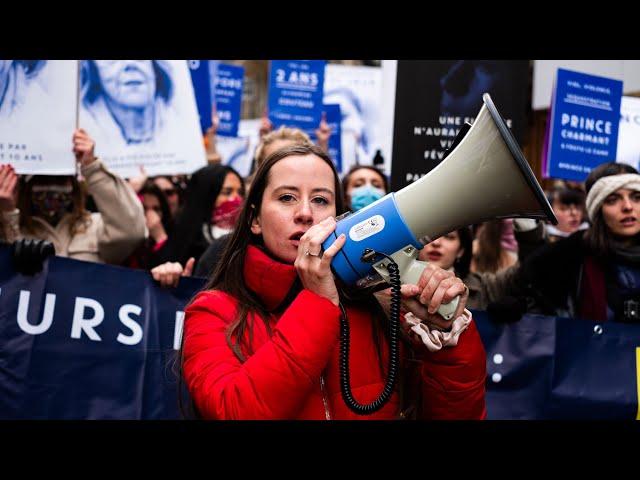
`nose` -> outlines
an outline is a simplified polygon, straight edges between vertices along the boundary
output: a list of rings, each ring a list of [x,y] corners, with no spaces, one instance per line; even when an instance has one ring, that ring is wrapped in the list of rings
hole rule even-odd
[[[301,202],[296,210],[294,219],[296,223],[299,223],[313,225],[313,214],[310,203],[306,201]]]
[[[631,202],[630,198],[625,196],[623,199],[622,207],[623,211],[631,211],[633,208],[632,202]]]

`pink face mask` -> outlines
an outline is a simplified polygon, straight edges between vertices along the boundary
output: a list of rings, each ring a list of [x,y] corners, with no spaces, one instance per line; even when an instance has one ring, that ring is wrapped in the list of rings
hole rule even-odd
[[[234,199],[225,201],[213,210],[212,215],[212,223],[218,227],[224,229],[233,229],[237,222],[241,209],[244,200],[240,197],[235,197]]]

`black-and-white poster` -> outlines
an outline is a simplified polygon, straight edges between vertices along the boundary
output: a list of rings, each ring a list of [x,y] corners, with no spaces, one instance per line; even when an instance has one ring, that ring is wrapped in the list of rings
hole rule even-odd
[[[528,93],[529,61],[487,61],[481,60],[427,61],[401,60],[397,62],[392,155],[392,189],[397,190],[419,179],[440,163],[446,151],[465,122],[472,123],[483,103],[481,95],[487,91],[518,141],[522,142],[525,127]]]
[[[108,166],[111,170],[126,178],[139,175],[139,167],[143,165],[149,175],[191,173],[206,164],[206,158],[192,83],[186,60],[82,60],[81,65],[80,124],[96,141],[96,153]]]

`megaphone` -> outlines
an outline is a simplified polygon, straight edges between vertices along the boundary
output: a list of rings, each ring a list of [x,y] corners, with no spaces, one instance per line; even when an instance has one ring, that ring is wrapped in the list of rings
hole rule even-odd
[[[416,259],[420,250],[426,244],[442,235],[462,227],[494,219],[523,217],[548,220],[555,225],[557,220],[549,203],[511,132],[496,108],[489,94],[484,93],[482,107],[472,126],[461,129],[447,155],[439,165],[419,180],[394,193],[389,194],[361,210],[338,218],[336,230],[323,244],[324,249],[328,248],[342,232],[346,234],[346,243],[332,261],[333,272],[346,286],[367,287],[381,283],[389,283],[388,263],[390,257],[398,264],[401,283],[416,284],[426,264]],[[439,312],[446,319],[453,317],[458,301],[440,307]]]
[[[383,390],[378,398],[368,404],[359,404],[352,395],[349,377],[349,323],[343,308],[340,326],[340,381],[342,396],[347,406],[357,414],[369,414],[380,409],[391,398],[397,378],[399,361],[399,347],[400,283],[417,284],[426,264],[417,259],[419,250],[435,238],[464,226],[498,218],[524,217],[546,219],[557,225],[557,220],[542,190],[511,133],[489,96],[485,92],[482,107],[472,126],[466,125],[460,131],[442,162],[427,175],[395,193],[391,193],[354,214],[339,217],[335,231],[323,243],[323,249],[328,248],[342,232],[346,234],[346,243],[332,260],[332,271],[347,286],[368,287],[380,284],[391,284],[391,297],[389,321],[389,371]],[[437,312],[448,320],[453,317],[459,301],[458,297],[451,302],[440,306]]]

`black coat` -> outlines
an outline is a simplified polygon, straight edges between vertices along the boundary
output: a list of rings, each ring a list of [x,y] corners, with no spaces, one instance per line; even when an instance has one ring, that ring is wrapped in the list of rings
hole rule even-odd
[[[568,237],[549,244],[544,245],[529,254],[520,267],[521,273],[520,281],[523,292],[528,297],[529,303],[528,311],[549,315],[576,316],[578,309],[580,287],[583,265],[589,251],[584,239],[584,231],[578,231]]]

